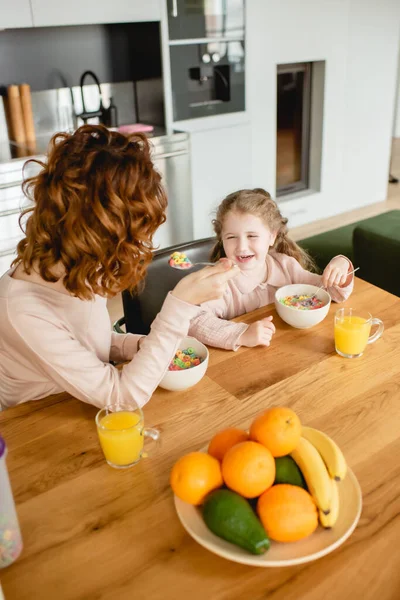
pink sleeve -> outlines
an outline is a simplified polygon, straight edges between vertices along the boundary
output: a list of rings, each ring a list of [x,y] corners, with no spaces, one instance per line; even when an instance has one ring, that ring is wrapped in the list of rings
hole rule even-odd
[[[318,287],[322,285],[322,276],[318,274],[309,272],[301,267],[297,260],[291,257],[286,257],[290,260],[287,261],[287,267],[292,283],[304,283],[318,286]],[[328,287],[327,290],[333,301],[338,302],[343,302],[351,295],[354,285],[354,275],[352,274],[347,276],[348,277],[343,287],[335,286]],[[348,273],[354,269],[352,262],[346,257],[339,254],[349,262]]]
[[[141,349],[135,355],[129,364],[120,370],[98,358],[96,354],[85,347],[66,330],[62,324],[57,324],[53,320],[25,314],[19,323],[23,329],[23,339],[21,351],[48,377],[73,396],[83,401],[101,408],[110,403],[126,402],[134,401],[142,407],[149,399],[165,373],[180,341],[187,333],[190,321],[200,310],[198,306],[187,304],[169,293],[161,310],[152,324],[151,331],[141,344]]]
[[[247,330],[248,325],[241,323],[236,323],[229,321],[224,318],[227,314],[227,306],[229,299],[229,290],[222,299],[201,304],[202,312],[193,319],[192,319],[189,330],[189,334],[208,345],[229,350],[236,350],[240,347],[238,340],[242,333]]]

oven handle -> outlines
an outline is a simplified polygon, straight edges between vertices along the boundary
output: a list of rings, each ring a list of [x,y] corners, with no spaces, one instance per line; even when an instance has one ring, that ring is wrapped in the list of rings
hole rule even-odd
[[[171,15],[173,18],[177,18],[178,16],[178,7],[177,0],[172,0],[172,6]]]

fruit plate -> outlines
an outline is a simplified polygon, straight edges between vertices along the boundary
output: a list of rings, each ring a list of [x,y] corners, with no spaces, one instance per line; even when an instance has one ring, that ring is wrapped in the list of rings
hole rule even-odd
[[[212,552],[229,560],[244,564],[263,567],[279,567],[296,565],[312,561],[330,553],[342,544],[352,534],[360,518],[362,507],[362,496],[359,484],[353,472],[349,468],[346,478],[338,484],[339,492],[339,517],[333,529],[325,529],[319,526],[313,534],[303,540],[292,543],[280,543],[271,541],[271,548],[264,555],[253,555],[237,546],[226,541],[213,534],[207,527],[202,518],[201,509],[174,497],[177,514],[184,528],[198,543]]]

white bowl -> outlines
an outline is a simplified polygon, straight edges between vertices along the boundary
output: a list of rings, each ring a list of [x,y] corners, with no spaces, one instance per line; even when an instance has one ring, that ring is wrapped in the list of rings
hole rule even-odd
[[[295,328],[306,329],[311,327],[319,323],[325,318],[329,311],[331,301],[331,297],[325,290],[321,289],[316,294],[318,298],[324,302],[324,306],[311,310],[303,310],[281,304],[280,300],[287,296],[299,294],[314,294],[319,286],[304,284],[291,284],[282,287],[277,290],[275,294],[275,305],[278,315],[287,323]]]
[[[189,336],[182,339],[177,349],[178,350],[183,350],[192,347],[197,355],[204,359],[199,365],[186,369],[178,371],[167,371],[159,384],[161,388],[172,391],[180,391],[192,387],[200,381],[204,375],[207,369],[209,357],[209,353],[207,347],[195,338]]]

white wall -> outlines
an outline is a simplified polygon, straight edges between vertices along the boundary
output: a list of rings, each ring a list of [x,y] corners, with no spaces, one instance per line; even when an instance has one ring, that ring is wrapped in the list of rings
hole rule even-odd
[[[399,44],[399,53],[398,62],[397,85],[397,89],[395,109],[395,115],[393,131],[393,137],[400,138],[400,41]]]
[[[321,191],[281,202],[282,212],[289,217],[291,227],[383,200],[386,196],[393,122],[400,20],[400,2],[396,0],[322,0],[247,0],[247,108],[250,114],[252,133],[252,179],[255,186],[265,188],[275,195],[276,143],[276,65],[284,63],[326,60],[326,70],[321,185]]]

